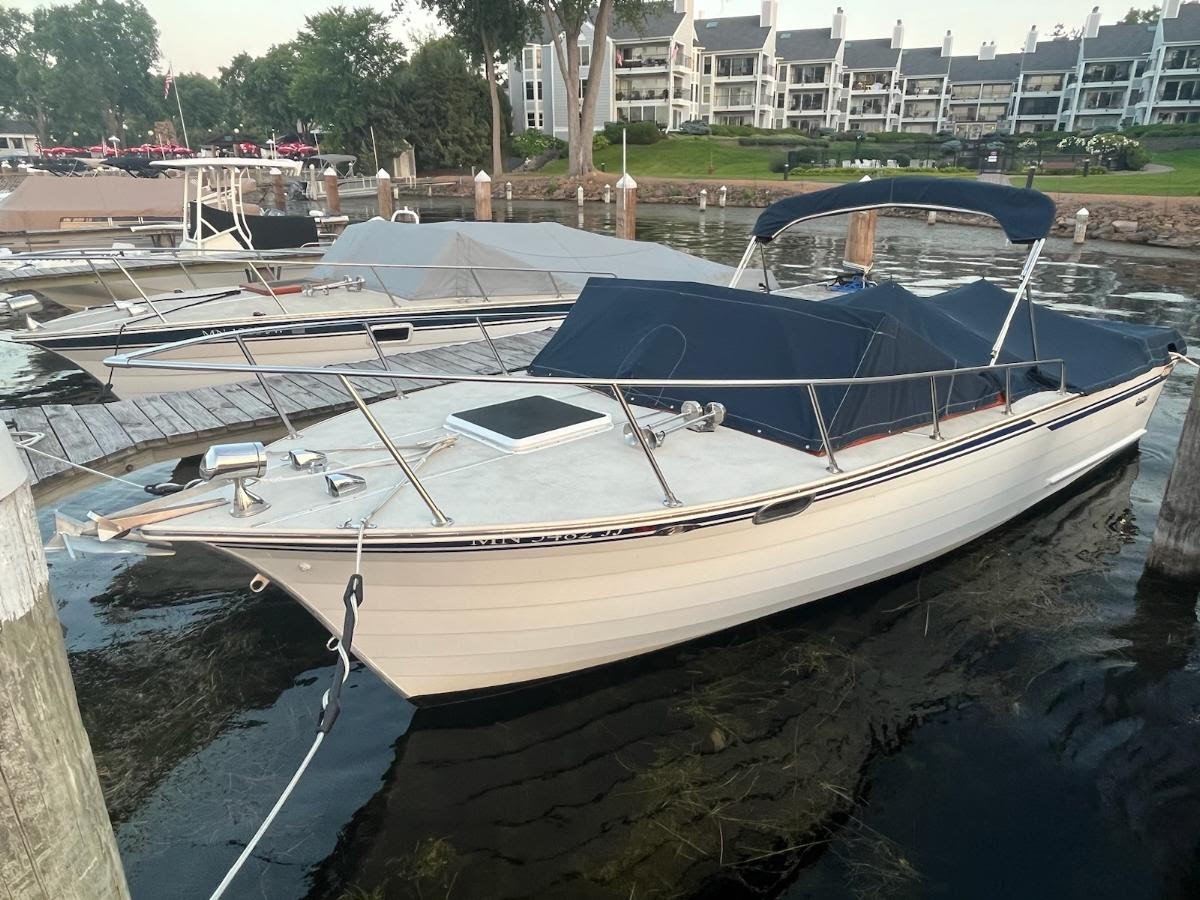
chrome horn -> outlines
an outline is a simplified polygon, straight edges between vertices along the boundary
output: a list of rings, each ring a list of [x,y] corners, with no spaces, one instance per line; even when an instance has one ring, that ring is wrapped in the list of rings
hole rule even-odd
[[[650,447],[655,448],[662,446],[669,434],[685,428],[698,432],[712,432],[725,420],[726,410],[723,404],[713,402],[703,406],[695,401],[683,401],[678,414],[649,425],[637,425]],[[623,435],[626,443],[635,448],[639,447],[639,441],[630,424],[626,424],[623,429]]]
[[[233,479],[234,491],[230,515],[241,518],[255,515],[269,508],[269,504],[247,488],[248,480],[262,478],[267,468],[267,455],[264,445],[258,441],[241,443],[214,445],[204,454],[199,467],[200,477],[206,481]]]

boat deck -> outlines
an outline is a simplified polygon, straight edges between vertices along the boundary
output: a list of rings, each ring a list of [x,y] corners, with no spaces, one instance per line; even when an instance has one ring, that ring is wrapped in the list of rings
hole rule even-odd
[[[203,452],[210,444],[233,440],[274,440],[286,433],[267,396],[256,381],[109,402],[73,405],[57,404],[20,408],[0,408],[0,417],[15,428],[45,434],[35,448],[109,474],[122,474],[156,461],[175,459]],[[294,375],[266,377],[294,424],[309,423],[351,408],[352,402],[335,377]],[[470,372],[496,374],[500,367],[483,341],[434,350],[413,351],[392,358],[398,368],[434,374]],[[21,450],[36,497],[42,501],[76,490],[84,478],[96,478],[64,462]],[[549,329],[539,332],[495,338],[494,344],[510,370],[524,369],[554,332]],[[355,380],[355,388],[368,400],[389,396],[396,386],[409,393],[438,383],[363,378]],[[363,367],[382,368],[377,361],[363,363]]]

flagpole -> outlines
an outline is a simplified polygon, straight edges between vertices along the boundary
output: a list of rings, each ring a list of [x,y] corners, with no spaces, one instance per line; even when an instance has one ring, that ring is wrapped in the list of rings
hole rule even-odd
[[[177,102],[177,108],[179,113],[180,121],[186,147],[190,150],[190,143],[188,139],[186,124],[182,110],[181,101],[176,78],[172,78],[171,85],[173,87]]]

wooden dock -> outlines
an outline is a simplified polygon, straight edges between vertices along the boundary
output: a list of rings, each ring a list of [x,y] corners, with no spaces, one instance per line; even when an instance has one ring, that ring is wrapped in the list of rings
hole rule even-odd
[[[111,402],[76,405],[55,404],[20,408],[0,408],[0,417],[14,429],[45,434],[35,449],[108,474],[121,475],[151,463],[200,454],[214,443],[232,440],[274,440],[286,434],[285,428],[257,380]],[[271,375],[265,379],[296,427],[352,408],[353,403],[335,376]],[[436,375],[499,373],[500,367],[484,341],[412,352],[389,356],[396,369]],[[96,477],[57,459],[22,451],[36,500],[44,502],[74,491]],[[549,330],[494,339],[494,345],[510,371],[523,370],[554,332]],[[365,378],[355,378],[352,383],[367,401],[391,396],[397,387],[406,392],[426,388],[442,382]],[[360,364],[365,368],[383,369],[378,359]]]

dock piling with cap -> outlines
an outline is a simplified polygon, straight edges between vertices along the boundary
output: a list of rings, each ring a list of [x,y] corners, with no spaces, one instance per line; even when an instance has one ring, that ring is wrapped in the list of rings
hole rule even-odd
[[[331,167],[327,167],[323,172],[324,189],[327,213],[332,216],[341,215],[341,206],[337,171]]]
[[[272,181],[275,207],[282,211],[286,210],[286,190],[282,171],[276,167],[272,167],[269,171]]]
[[[844,258],[844,265],[849,268],[867,272],[873,264],[878,210],[850,213]],[[870,181],[870,176],[864,176],[860,181]]]
[[[385,219],[390,219],[394,211],[394,198],[391,175],[386,169],[380,168],[377,173],[377,200],[379,216]]]
[[[617,183],[618,195],[618,204],[616,230],[616,237],[632,240],[636,239],[636,225],[637,183],[631,175],[625,173]]]
[[[129,893],[88,738],[80,716],[60,624],[49,586],[48,573],[26,469],[8,431],[0,435],[0,610],[0,777],[0,874],[7,897],[82,900],[128,900]]]
[[[1086,240],[1088,223],[1090,216],[1089,211],[1085,208],[1081,208],[1076,212],[1073,239],[1073,243],[1079,245],[1084,244]]]
[[[474,178],[475,221],[492,221],[491,186],[491,179],[487,172],[481,169]]]

